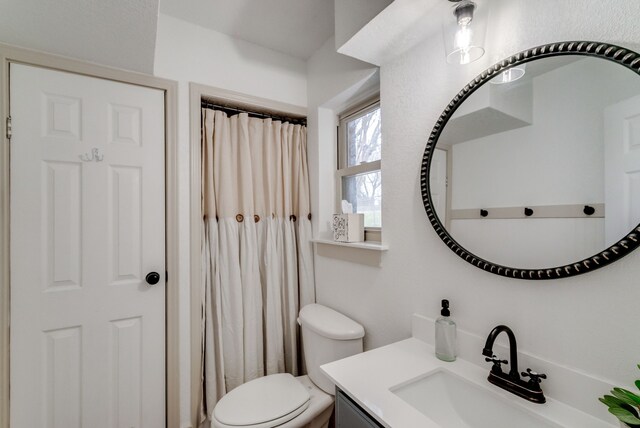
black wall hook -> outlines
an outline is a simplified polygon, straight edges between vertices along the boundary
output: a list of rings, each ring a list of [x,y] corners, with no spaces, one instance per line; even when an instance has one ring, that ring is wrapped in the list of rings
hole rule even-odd
[[[587,205],[585,205],[583,210],[584,214],[590,216],[594,214],[595,212],[595,208],[591,206]]]
[[[524,211],[525,216],[530,216],[535,212],[530,208],[526,207],[525,206]]]
[[[481,209],[480,212],[481,217],[487,217],[488,213],[488,211],[484,209]]]

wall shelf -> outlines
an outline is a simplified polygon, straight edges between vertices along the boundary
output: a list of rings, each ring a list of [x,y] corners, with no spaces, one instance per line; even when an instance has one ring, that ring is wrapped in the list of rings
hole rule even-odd
[[[388,250],[388,246],[376,241],[354,242],[340,242],[334,241],[330,239],[312,239],[311,242],[318,244],[322,244],[338,246],[348,248],[352,248],[368,250],[377,251],[383,252]]]

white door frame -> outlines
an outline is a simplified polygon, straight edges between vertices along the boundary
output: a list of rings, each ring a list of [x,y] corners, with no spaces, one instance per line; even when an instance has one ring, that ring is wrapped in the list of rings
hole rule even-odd
[[[254,96],[238,92],[191,82],[189,86],[190,144],[190,250],[191,257],[190,266],[191,300],[190,304],[191,324],[190,356],[191,374],[191,420],[194,427],[198,426],[197,420],[201,398],[201,392],[200,388],[202,365],[202,298],[203,294],[201,257],[202,245],[202,216],[201,195],[202,189],[201,166],[201,102],[203,98],[227,105],[252,111],[284,116],[307,118],[307,108],[295,105]]]
[[[9,111],[9,63],[18,63],[46,68],[163,90],[165,94],[165,150],[166,234],[166,267],[169,274],[166,289],[166,427],[171,428],[180,427],[179,335],[178,300],[179,296],[177,279],[178,275],[177,144],[177,82],[138,73],[83,62],[63,57],[15,47],[8,45],[0,44],[0,220],[0,428],[9,428],[10,369],[10,280],[9,227],[10,197],[9,193],[10,163],[9,155],[10,149],[5,120]]]

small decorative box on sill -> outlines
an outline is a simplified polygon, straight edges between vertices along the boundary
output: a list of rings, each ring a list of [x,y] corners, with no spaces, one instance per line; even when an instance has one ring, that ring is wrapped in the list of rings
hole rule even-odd
[[[364,242],[364,214],[333,214],[333,240],[339,242]]]

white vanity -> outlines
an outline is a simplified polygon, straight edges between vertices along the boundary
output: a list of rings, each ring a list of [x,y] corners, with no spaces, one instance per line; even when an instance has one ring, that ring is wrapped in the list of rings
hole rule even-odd
[[[337,413],[336,428],[384,427],[393,428],[556,428],[603,428],[616,426],[548,397],[547,402],[543,404],[531,403],[489,383],[487,379],[489,367],[481,367],[459,358],[451,363],[440,361],[434,355],[434,347],[415,337],[321,366],[322,370],[333,380],[338,389],[336,405]],[[354,421],[363,419],[356,426]]]

